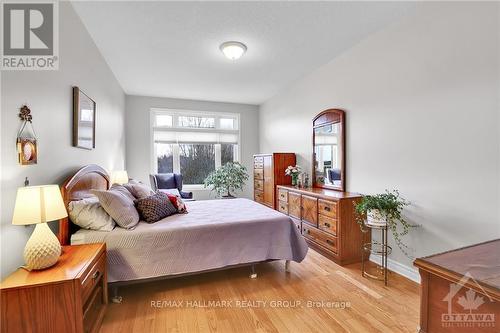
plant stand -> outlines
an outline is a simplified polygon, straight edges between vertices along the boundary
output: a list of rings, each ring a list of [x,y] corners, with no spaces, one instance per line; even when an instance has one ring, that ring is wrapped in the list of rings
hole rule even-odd
[[[381,281],[384,281],[386,287],[388,283],[388,278],[387,259],[388,255],[392,252],[392,248],[387,243],[387,233],[388,229],[387,225],[385,226],[376,226],[365,224],[366,229],[363,229],[363,232],[371,232],[372,229],[377,229],[381,230],[381,242],[374,241],[362,244],[362,276]],[[378,265],[379,274],[373,274],[367,271],[365,263],[369,258],[370,254],[379,255],[381,258],[381,265]]]

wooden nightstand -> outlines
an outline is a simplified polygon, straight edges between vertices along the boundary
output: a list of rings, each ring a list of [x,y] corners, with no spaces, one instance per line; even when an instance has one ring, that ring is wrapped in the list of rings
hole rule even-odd
[[[1,310],[1,332],[48,332],[53,333],[60,332],[69,333],[98,332],[107,307],[107,298],[106,247],[104,243],[69,246],[63,246],[62,254],[55,266],[44,270],[29,272],[21,268],[16,271],[4,280],[0,286]]]

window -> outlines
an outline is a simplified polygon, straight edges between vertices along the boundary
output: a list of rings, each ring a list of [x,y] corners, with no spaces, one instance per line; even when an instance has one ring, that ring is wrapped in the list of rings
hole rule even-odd
[[[178,110],[151,109],[152,119],[152,172],[157,173],[182,173],[184,184],[189,185],[201,185],[209,173],[228,162],[239,161],[239,116],[235,114],[199,112],[194,111]]]

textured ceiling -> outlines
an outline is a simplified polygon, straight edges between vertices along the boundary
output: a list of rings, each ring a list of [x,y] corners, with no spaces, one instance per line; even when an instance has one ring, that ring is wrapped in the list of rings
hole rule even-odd
[[[127,94],[260,104],[299,78],[326,63],[370,34],[394,22],[414,8],[414,4],[404,2],[162,2],[86,2],[72,2],[75,9],[120,83]],[[236,40],[247,44],[248,52],[235,63],[225,58],[218,48],[221,43],[230,40]]]

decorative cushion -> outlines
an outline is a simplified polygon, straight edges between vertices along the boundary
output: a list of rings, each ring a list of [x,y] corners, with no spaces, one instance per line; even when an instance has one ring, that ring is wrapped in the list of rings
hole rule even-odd
[[[114,184],[108,191],[102,190],[91,190],[91,193],[97,196],[101,205],[104,209],[116,222],[121,227],[127,229],[133,229],[139,222],[139,215],[135,207],[133,195],[122,185]]]
[[[71,221],[82,228],[101,231],[112,231],[116,223],[108,213],[104,209],[99,202],[98,197],[91,197],[76,201],[71,201],[68,208]]]
[[[168,198],[177,210],[178,213],[188,213],[187,208],[184,202],[180,196],[177,196],[167,193]]]
[[[136,199],[141,199],[149,196],[154,194],[155,192],[148,186],[140,182],[139,182],[132,180],[128,183],[123,185],[135,198]]]
[[[174,188],[175,189],[160,189],[159,191],[163,192],[164,193],[174,195],[180,197],[181,195],[178,189]]]
[[[148,223],[153,223],[173,214],[177,213],[177,209],[171,202],[168,196],[159,191],[154,194],[145,198],[140,199],[136,200],[136,206],[143,220]]]

